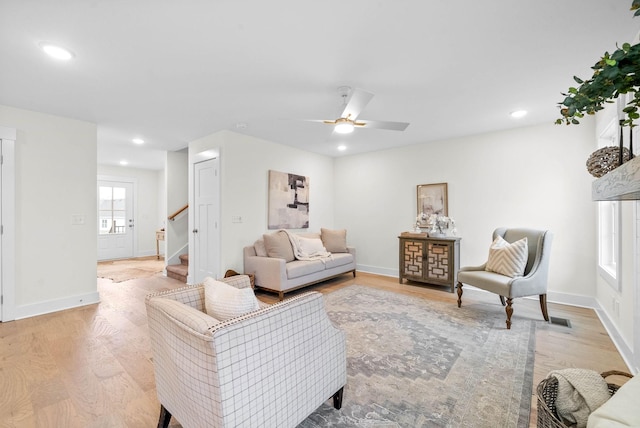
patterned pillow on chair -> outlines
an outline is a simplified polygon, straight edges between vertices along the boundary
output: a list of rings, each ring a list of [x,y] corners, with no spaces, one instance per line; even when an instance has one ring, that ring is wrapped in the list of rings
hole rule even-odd
[[[528,245],[526,237],[511,244],[498,235],[491,245],[489,251],[489,255],[485,270],[511,277],[523,276],[528,258]]]

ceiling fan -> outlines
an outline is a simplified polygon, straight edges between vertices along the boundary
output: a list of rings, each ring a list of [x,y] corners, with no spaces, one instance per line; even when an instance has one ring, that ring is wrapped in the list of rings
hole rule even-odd
[[[340,117],[334,120],[308,120],[314,122],[320,122],[334,126],[334,131],[341,134],[350,133],[357,127],[364,128],[385,129],[399,131],[404,131],[410,123],[403,122],[380,121],[366,120],[357,120],[361,112],[372,99],[375,94],[359,89],[352,89],[347,86],[342,86],[337,89],[343,101],[344,108]]]

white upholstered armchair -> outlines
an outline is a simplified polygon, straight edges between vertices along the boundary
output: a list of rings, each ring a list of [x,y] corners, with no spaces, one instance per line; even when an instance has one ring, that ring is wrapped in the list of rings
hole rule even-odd
[[[346,349],[344,333],[333,326],[327,316],[322,295],[316,292],[306,293],[269,306],[262,303],[262,308],[239,317],[220,322],[205,313],[205,288],[201,285],[148,295],[146,302],[156,381],[157,395],[161,405],[158,427],[167,427],[172,415],[186,428],[197,427],[295,427],[329,398],[333,397],[334,408],[340,409],[343,387],[346,383]],[[242,287],[250,286],[247,276],[236,276],[224,281]]]
[[[505,308],[507,317],[506,322],[507,328],[510,329],[513,310],[513,298],[538,295],[541,309],[545,321],[549,321],[546,296],[550,254],[552,239],[552,232],[523,228],[498,228],[493,233],[494,240],[499,236],[509,243],[513,243],[527,237],[528,253],[523,275],[511,277],[487,270],[487,262],[480,266],[462,267],[458,273],[457,293],[458,297],[458,307],[461,307],[463,290],[463,284],[467,284],[499,295],[502,304]]]

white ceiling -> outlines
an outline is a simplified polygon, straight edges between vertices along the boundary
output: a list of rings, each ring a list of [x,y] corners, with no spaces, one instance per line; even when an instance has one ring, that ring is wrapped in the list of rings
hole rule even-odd
[[[572,76],[590,77],[590,68],[606,50],[613,51],[617,43],[631,42],[640,28],[640,19],[632,19],[631,0],[461,0],[329,0],[325,1],[293,0],[146,0],[124,1],[90,0],[0,0],[0,104],[84,120],[98,124],[99,163],[113,164],[127,156],[131,166],[161,168],[163,150],[181,150],[191,140],[226,129],[334,157],[554,121],[562,92],[574,84]],[[341,110],[337,87],[345,84],[376,93],[359,118],[363,119],[411,122],[405,132],[361,128],[339,139],[328,126],[299,119],[334,119]],[[47,58],[37,47],[42,40],[62,44],[75,53],[75,59],[64,63]],[[530,114],[517,121],[509,117],[509,111],[526,108]],[[145,139],[144,149],[132,145],[129,140],[137,136]],[[335,150],[340,141],[349,146],[343,153]]]

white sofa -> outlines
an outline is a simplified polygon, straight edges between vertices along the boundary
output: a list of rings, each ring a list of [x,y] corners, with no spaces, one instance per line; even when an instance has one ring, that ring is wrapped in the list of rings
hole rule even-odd
[[[587,428],[617,428],[640,427],[640,409],[638,406],[638,399],[640,396],[640,376],[635,376],[630,380],[623,384],[611,398],[601,406],[589,415]]]
[[[158,427],[167,428],[173,415],[184,428],[213,427],[270,427],[293,428],[332,396],[334,408],[341,409],[343,388],[346,383],[346,345],[344,333],[333,325],[326,314],[323,296],[316,292],[306,293],[272,305],[259,304],[260,309],[221,322],[206,313],[206,285],[198,285],[147,295],[146,302],[158,400],[161,405]],[[219,280],[238,288],[250,287],[249,277],[244,275]]]
[[[243,251],[244,263],[244,274],[255,274],[255,286],[267,290],[278,293],[280,300],[284,298],[284,293],[332,278],[350,272],[356,277],[356,248],[346,245],[346,230],[339,230],[321,229],[321,233],[300,233],[295,236],[315,240],[320,240],[327,251],[331,253],[330,257],[314,260],[303,260],[296,258],[292,248],[286,248],[288,240],[284,231],[263,235],[263,239],[258,239],[253,245],[244,247]]]

